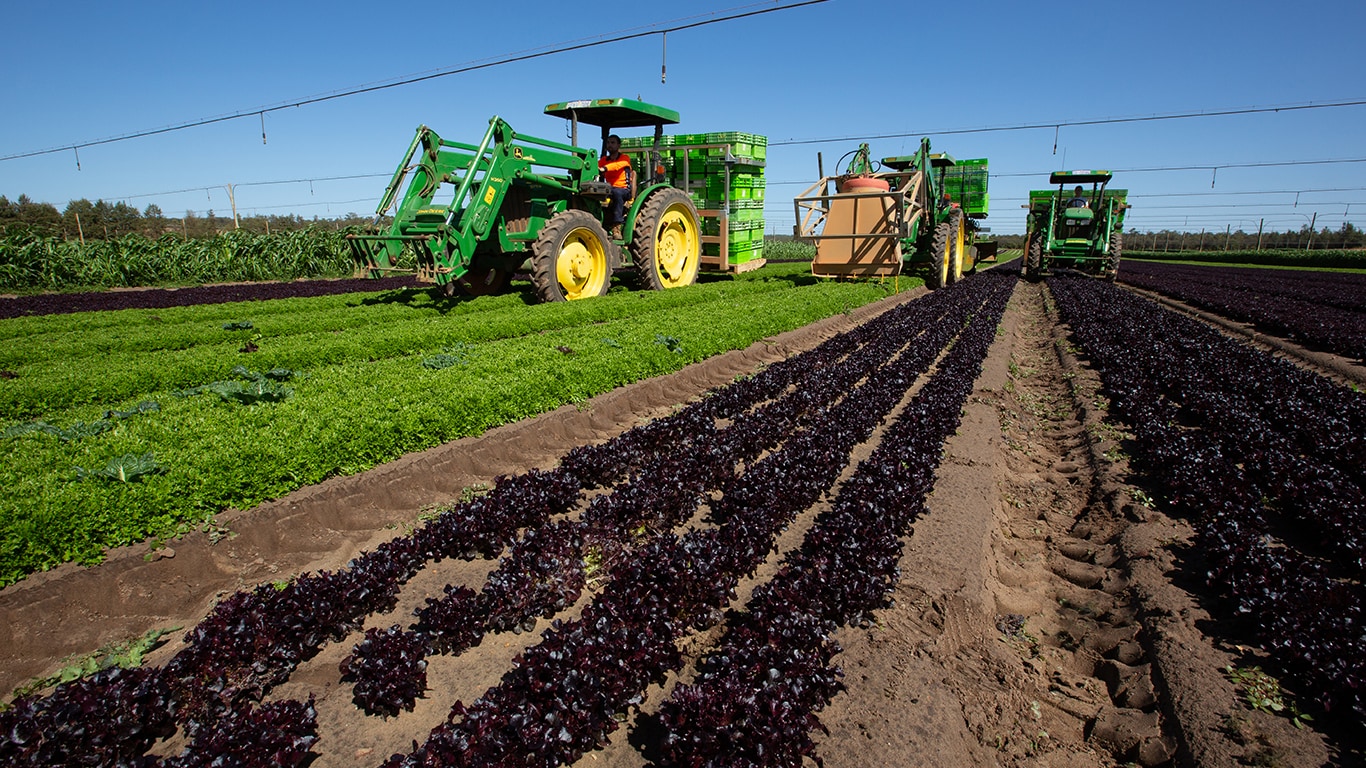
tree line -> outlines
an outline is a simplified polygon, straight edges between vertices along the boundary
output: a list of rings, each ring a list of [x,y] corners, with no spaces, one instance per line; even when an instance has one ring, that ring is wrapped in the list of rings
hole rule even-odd
[[[0,195],[0,232],[24,231],[43,236],[71,240],[112,239],[135,234],[154,239],[169,233],[188,238],[213,237],[231,230],[240,229],[259,234],[301,230],[321,226],[338,229],[370,223],[370,218],[351,213],[336,219],[307,219],[297,215],[239,216],[235,223],[231,215],[223,216],[210,209],[202,215],[190,210],[181,217],[166,217],[158,205],[150,204],[142,211],[124,202],[90,201],[84,198],[70,201],[61,212],[53,204],[36,202],[22,194],[14,201]]]

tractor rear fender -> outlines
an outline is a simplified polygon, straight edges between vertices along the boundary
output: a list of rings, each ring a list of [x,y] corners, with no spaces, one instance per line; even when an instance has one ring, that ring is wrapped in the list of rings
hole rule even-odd
[[[629,204],[626,214],[626,219],[623,225],[623,237],[626,242],[630,242],[633,236],[637,217],[645,202],[651,194],[660,189],[669,188],[667,184],[650,184],[637,189],[635,197]]]

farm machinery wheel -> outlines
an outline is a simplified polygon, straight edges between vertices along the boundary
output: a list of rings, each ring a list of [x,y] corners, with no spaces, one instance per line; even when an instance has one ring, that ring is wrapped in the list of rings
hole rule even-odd
[[[1114,282],[1117,278],[1122,251],[1123,241],[1122,234],[1119,230],[1111,233],[1109,241],[1109,258],[1105,273],[1105,279]]]
[[[961,211],[956,211],[951,217],[950,243],[951,251],[949,265],[949,283],[956,283],[964,277],[963,264],[966,247],[966,230],[965,217]]]
[[[947,219],[936,226],[934,232],[931,251],[933,259],[926,283],[931,290],[942,288],[956,281],[961,275],[961,257],[963,241],[963,227],[960,213],[955,212]]]
[[[651,195],[641,208],[635,223],[630,249],[637,265],[637,270],[644,287],[653,290],[661,290],[691,285],[696,282],[700,264],[700,229],[697,211],[688,195],[680,190],[670,188],[661,190]]]
[[[540,300],[547,302],[574,300],[605,295],[610,287],[611,271],[608,254],[608,236],[601,223],[589,213],[579,210],[567,210],[556,215],[545,224],[533,246],[533,283]]]
[[[1042,237],[1038,232],[1027,239],[1025,258],[1025,279],[1032,281],[1038,281],[1042,276]]]

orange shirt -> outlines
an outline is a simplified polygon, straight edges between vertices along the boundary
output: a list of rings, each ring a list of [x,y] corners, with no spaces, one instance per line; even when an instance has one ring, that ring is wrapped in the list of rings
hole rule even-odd
[[[620,152],[617,158],[613,160],[605,156],[601,157],[598,162],[600,172],[604,175],[604,180],[612,186],[622,188],[630,188],[628,173],[631,163],[627,153]]]

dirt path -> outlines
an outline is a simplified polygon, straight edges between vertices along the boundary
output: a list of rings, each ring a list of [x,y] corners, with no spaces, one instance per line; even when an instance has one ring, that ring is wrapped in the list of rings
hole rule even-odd
[[[825,766],[1144,766],[1331,765],[1328,747],[1314,732],[1294,730],[1287,720],[1247,709],[1221,668],[1246,662],[1246,653],[1209,634],[1211,617],[1177,582],[1190,529],[1142,503],[1147,497],[1129,482],[1124,433],[1106,420],[1096,376],[1077,359],[1051,311],[1044,285],[1019,283],[956,435],[948,441],[928,509],[906,541],[894,603],[870,627],[842,629],[836,637],[846,688],[820,716],[829,733],[816,736]],[[145,562],[145,548],[130,548],[96,569],[59,568],[0,594],[0,684],[7,689],[33,675],[51,673],[62,657],[160,626],[193,625],[224,591],[317,568],[333,568],[411,525],[419,511],[505,472],[546,465],[571,445],[604,439],[758,366],[808,348],[888,307],[886,302],[592,401],[584,410],[568,409],[306,491],[258,509],[225,516],[238,537],[213,545],[197,535],[174,545],[175,555]],[[374,765],[424,739],[456,700],[470,702],[491,686],[548,623],[540,621],[534,633],[493,635],[458,657],[429,658],[429,691],[413,711],[386,719],[361,714],[336,668],[361,634],[327,646],[269,698],[315,698],[320,738],[313,768]],[[687,667],[649,697],[607,748],[584,757],[576,765],[643,766],[654,760],[652,716],[674,682],[692,673]],[[371,628],[406,622],[412,610],[449,583],[478,585],[494,563],[447,562],[426,569],[404,588],[397,610],[369,618]],[[767,565],[740,590],[740,600],[800,538],[819,509],[812,508],[788,528]],[[690,665],[724,629],[724,624],[685,643]],[[174,641],[151,655],[160,664],[181,646]],[[174,740],[158,747],[159,754],[175,754],[181,745]]]

